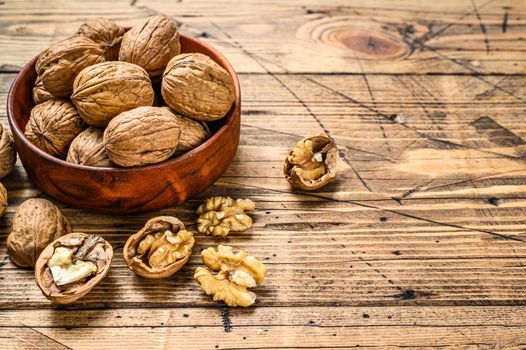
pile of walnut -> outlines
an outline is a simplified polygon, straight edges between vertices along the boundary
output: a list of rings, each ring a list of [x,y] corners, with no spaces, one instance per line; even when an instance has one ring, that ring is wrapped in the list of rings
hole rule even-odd
[[[41,53],[36,63],[37,78],[33,90],[33,98],[35,103],[26,126],[25,135],[32,143],[49,154],[75,164],[103,167],[119,166],[128,167],[157,163],[197,147],[211,136],[206,122],[222,119],[230,109],[235,98],[234,84],[229,74],[209,57],[199,53],[181,53],[178,29],[174,20],[164,15],[156,15],[148,18],[126,32],[124,28],[104,18],[97,18],[82,24],[75,35],[54,45]]]
[[[13,263],[21,267],[34,267],[36,281],[44,296],[57,304],[69,304],[83,297],[105,277],[110,268],[113,255],[112,246],[100,236],[78,232],[71,233],[72,228],[68,220],[54,204],[46,199],[35,198],[24,201],[17,209],[13,221],[12,229],[7,239],[7,251]],[[142,229],[129,237],[123,249],[123,257],[129,268],[139,276],[152,279],[169,277],[181,269],[190,258],[195,242],[194,236],[179,219],[169,216],[160,216],[148,220]],[[246,289],[260,285],[266,273],[266,267],[255,258],[242,251],[234,253],[232,247],[219,245],[217,251],[212,247],[203,250],[201,254],[204,263],[210,270],[199,266],[195,271],[194,277],[206,294],[212,295],[214,300],[221,300],[230,306],[250,306],[256,301],[256,294]],[[228,197],[213,197],[208,199],[197,209],[199,232],[225,237],[230,232],[241,232],[251,227],[252,219],[243,211],[255,209],[255,204],[247,199],[234,200]],[[0,199],[7,203],[6,190],[0,185]]]

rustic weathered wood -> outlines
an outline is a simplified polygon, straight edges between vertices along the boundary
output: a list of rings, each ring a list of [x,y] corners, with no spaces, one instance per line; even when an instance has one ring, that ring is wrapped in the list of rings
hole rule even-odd
[[[69,35],[85,18],[103,14],[127,26],[156,11],[172,15],[182,22],[182,32],[199,37],[220,50],[233,64],[239,74],[243,99],[240,146],[233,162],[222,177],[203,195],[178,207],[152,213],[121,217],[88,213],[57,203],[77,230],[102,234],[115,248],[114,263],[106,279],[76,304],[59,308],[50,305],[40,293],[29,270],[18,269],[9,261],[4,244],[16,206],[27,198],[43,195],[29,180],[20,164],[3,182],[8,190],[10,205],[0,223],[0,348],[163,348],[350,348],[358,346],[376,349],[413,348],[526,348],[526,171],[525,80],[526,64],[526,4],[521,0],[402,1],[225,1],[220,6],[208,0],[172,2],[154,0],[67,2],[61,0],[30,3],[0,0],[0,100],[5,101],[8,87],[25,61],[53,42]],[[168,280],[152,281],[135,276],[125,265],[121,250],[129,234],[138,231],[151,216],[162,214],[178,216],[190,230],[195,230],[195,209],[202,199],[215,195],[249,198],[257,203],[252,230],[221,240],[196,233],[196,248],[187,265]],[[191,277],[200,262],[199,250],[225,242],[259,257],[270,267],[266,281],[255,290],[259,298],[255,308],[231,310],[205,296]],[[324,131],[330,133],[340,147],[339,177],[321,190],[309,193],[292,190],[281,174],[282,160],[297,139]],[[5,122],[5,110],[0,107],[0,121]]]

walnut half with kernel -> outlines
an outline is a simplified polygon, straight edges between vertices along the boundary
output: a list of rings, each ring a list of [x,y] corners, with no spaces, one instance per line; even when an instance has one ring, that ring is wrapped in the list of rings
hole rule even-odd
[[[291,150],[284,163],[284,173],[287,180],[292,186],[304,190],[314,190],[322,187],[334,178],[336,174],[337,161],[338,153],[337,148],[333,140],[327,136],[322,134],[322,135],[302,139],[296,145],[293,150]]]
[[[204,264],[210,269],[199,267],[195,270],[194,278],[200,285],[207,295],[213,295],[213,300],[221,300],[230,306],[250,306],[256,301],[256,294],[246,289],[254,287],[262,283],[267,271],[266,267],[254,257],[249,255],[245,251],[234,252],[232,247],[228,246],[219,245],[216,251],[213,247],[204,250],[201,254]],[[214,275],[209,269],[218,273]]]
[[[189,260],[195,240],[192,233],[186,230],[184,225],[178,218],[167,216],[151,218],[140,231],[129,237],[123,252],[125,260],[129,268],[135,273],[146,278],[164,278],[174,274]]]
[[[246,230],[252,226],[252,219],[244,212],[255,210],[255,203],[248,199],[240,199],[234,200],[229,197],[222,197],[216,196],[206,200],[196,211],[199,216],[197,220],[198,230],[201,233],[205,233],[209,235],[226,237],[231,232],[238,232]]]

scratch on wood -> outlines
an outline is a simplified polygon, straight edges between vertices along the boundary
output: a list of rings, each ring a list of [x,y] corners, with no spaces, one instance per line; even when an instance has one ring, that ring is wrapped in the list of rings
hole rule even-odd
[[[507,32],[508,24],[508,13],[506,10],[503,18],[502,27],[502,32],[505,33]]]
[[[32,331],[37,333],[42,336],[63,347],[64,349],[73,350],[72,348],[67,346],[55,339],[33,328],[27,325],[23,324],[21,325]]]
[[[224,329],[225,332],[231,332],[233,328],[232,322],[230,317],[231,317],[229,310],[226,306],[225,308],[223,308],[221,312],[222,322]]]
[[[472,5],[473,5],[476,16],[479,22],[480,28],[482,33],[484,37],[484,41],[486,49],[486,53],[489,54],[490,50],[489,42],[486,28],[483,22],[479,11],[477,6],[475,2],[475,0],[471,0]]]

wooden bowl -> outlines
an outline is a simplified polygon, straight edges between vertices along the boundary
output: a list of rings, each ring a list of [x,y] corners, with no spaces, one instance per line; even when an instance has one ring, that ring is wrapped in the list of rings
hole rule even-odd
[[[34,58],[25,65],[12,84],[7,99],[7,114],[19,158],[30,177],[41,190],[60,201],[79,208],[98,212],[123,214],[152,211],[180,204],[208,188],[222,175],[234,157],[239,142],[240,128],[240,88],[237,76],[231,64],[217,51],[208,45],[188,36],[181,35],[181,49],[182,53],[199,52],[207,55],[228,71],[234,82],[236,93],[236,99],[231,109],[223,119],[209,124],[213,134],[209,139],[198,147],[184,154],[158,164],[127,168],[94,167],[72,164],[44,152],[30,142],[23,134],[34,104],[32,97],[32,91],[36,78],[35,64],[38,57]]]

